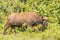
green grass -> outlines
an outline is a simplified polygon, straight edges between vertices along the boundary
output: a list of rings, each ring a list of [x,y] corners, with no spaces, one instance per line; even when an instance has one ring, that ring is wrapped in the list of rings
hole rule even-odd
[[[0,40],[60,40],[60,26],[56,24],[52,23],[50,23],[48,27],[46,27],[48,28],[43,31],[40,30],[40,32],[35,32],[25,31],[23,32],[19,31],[18,30],[16,34],[10,33],[9,30],[8,30],[6,35],[3,35],[3,29],[0,28]],[[53,25],[52,26],[52,24],[53,24]]]
[[[40,40],[41,38],[40,33],[31,32],[33,33],[27,32],[21,32],[14,34],[10,34],[4,35],[0,34],[0,40]]]
[[[58,25],[58,22],[60,24],[60,0],[37,0],[39,1],[35,0],[27,0],[25,4],[24,1],[24,0],[23,1],[22,3],[21,0],[0,0],[0,40],[60,40],[60,25]],[[50,22],[46,30],[42,31],[40,29],[40,32],[29,32],[33,29],[26,30],[28,31],[23,32],[16,30],[17,32],[18,33],[14,34],[9,31],[10,30],[9,28],[6,35],[3,35],[3,28],[6,22],[8,15],[12,12],[37,12],[39,16],[40,15],[44,15],[48,16],[49,20],[51,23]],[[25,25],[25,24],[24,23],[24,25]]]

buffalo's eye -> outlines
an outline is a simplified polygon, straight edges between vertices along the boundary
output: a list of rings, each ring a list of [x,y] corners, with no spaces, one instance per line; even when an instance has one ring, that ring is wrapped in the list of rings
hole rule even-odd
[[[46,21],[44,19],[41,21]]]

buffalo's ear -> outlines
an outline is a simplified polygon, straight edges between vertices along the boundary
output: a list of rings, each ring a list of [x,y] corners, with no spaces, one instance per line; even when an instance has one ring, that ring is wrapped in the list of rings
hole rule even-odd
[[[46,16],[42,15],[41,18],[42,21],[44,21],[44,17]]]

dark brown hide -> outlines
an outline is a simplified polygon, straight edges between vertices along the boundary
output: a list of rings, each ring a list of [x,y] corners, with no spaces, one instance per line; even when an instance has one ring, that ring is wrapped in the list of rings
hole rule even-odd
[[[9,26],[11,26],[11,31],[14,32],[15,25],[16,26],[20,26],[24,23],[28,24],[27,25],[27,27],[35,25],[37,23],[41,23],[42,25],[46,25],[44,24],[43,23],[43,19],[45,20],[47,18],[44,19],[44,16],[43,18],[41,17],[36,14],[38,13],[32,12],[24,12],[20,13],[13,13],[10,15],[9,16],[6,23],[4,27],[4,33],[3,33],[4,35]]]

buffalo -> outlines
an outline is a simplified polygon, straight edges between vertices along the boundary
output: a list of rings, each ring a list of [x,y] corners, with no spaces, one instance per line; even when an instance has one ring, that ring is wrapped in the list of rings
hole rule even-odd
[[[7,29],[10,27],[11,27],[11,31],[14,33],[15,32],[14,28],[16,27],[14,26],[22,27],[20,26],[24,23],[26,23],[27,27],[27,28],[31,26],[33,26],[37,24],[42,24],[43,27],[46,27],[48,25],[47,20],[48,22],[48,18],[45,16],[39,16],[37,13],[33,12],[23,12],[19,13],[12,13],[12,14],[8,16],[6,23],[4,27],[4,31],[3,34],[5,34]]]

